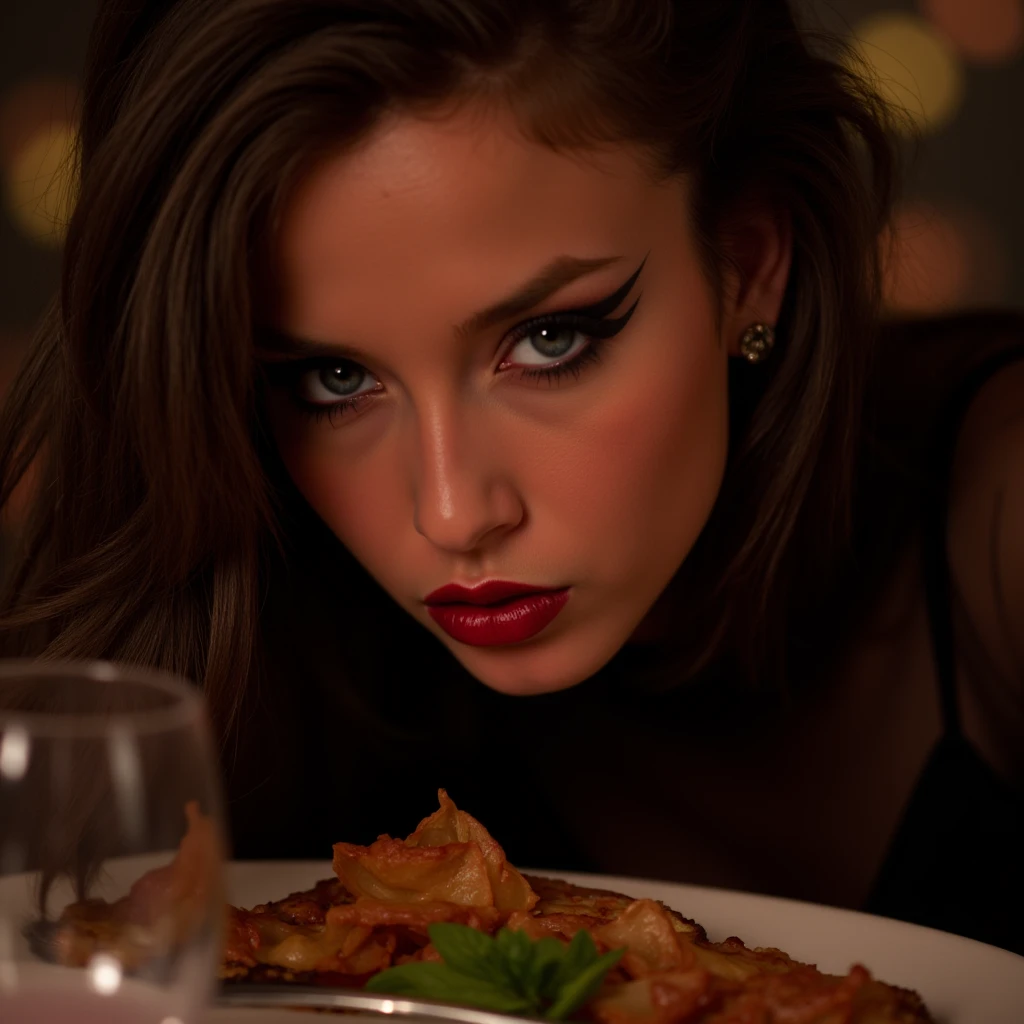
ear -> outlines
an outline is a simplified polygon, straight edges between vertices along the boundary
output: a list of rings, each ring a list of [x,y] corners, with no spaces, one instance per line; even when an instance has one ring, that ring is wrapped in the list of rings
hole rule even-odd
[[[744,332],[753,324],[760,322],[773,326],[777,323],[788,281],[792,257],[792,230],[789,216],[781,211],[760,204],[745,206],[735,211],[724,227],[720,237],[720,244],[727,261],[723,281],[722,333],[729,355],[740,356],[739,342]]]

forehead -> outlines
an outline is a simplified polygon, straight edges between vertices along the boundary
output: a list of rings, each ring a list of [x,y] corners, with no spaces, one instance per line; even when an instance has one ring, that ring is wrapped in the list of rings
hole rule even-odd
[[[655,183],[640,154],[626,146],[581,152],[560,152],[525,138],[511,113],[465,106],[442,117],[395,115],[382,124],[354,151],[322,161],[298,187],[286,209],[277,252],[285,320],[314,337],[338,323],[360,331],[360,312],[384,287],[407,308],[448,300],[461,310],[508,292],[509,285],[526,279],[555,256],[569,255],[586,259],[628,255],[648,248],[652,230],[663,224],[667,207],[683,213],[681,181]],[[678,233],[680,216],[671,227]]]

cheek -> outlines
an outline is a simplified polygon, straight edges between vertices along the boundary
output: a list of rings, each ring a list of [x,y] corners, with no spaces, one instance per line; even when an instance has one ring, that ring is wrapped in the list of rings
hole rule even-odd
[[[345,428],[335,431],[325,424],[299,421],[292,410],[283,410],[271,420],[280,456],[294,484],[312,508],[358,560],[377,575],[380,567],[394,561],[398,539],[404,535],[401,528],[410,516],[403,478],[384,450],[369,458],[364,450],[357,453],[347,450]]]
[[[619,383],[580,425],[577,445],[567,447],[560,464],[548,475],[553,493],[562,495],[560,514],[575,537],[589,548],[600,545],[601,557],[593,559],[593,567],[604,579],[646,580],[676,571],[706,522],[721,485],[728,449],[727,361],[710,324],[681,335],[677,319],[674,330],[666,323],[643,366],[620,376]]]

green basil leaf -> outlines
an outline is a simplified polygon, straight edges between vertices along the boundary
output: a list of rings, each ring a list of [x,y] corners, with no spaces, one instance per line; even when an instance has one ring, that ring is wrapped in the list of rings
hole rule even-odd
[[[626,949],[619,949],[608,952],[592,963],[573,979],[563,986],[558,997],[545,1013],[549,1019],[558,1020],[566,1018],[577,1010],[598,991],[608,972],[618,961]]]
[[[560,990],[559,976],[568,950],[565,944],[556,938],[541,938],[534,943],[533,950],[531,996],[552,1000],[556,998]]]
[[[368,991],[414,996],[464,1004],[507,1013],[539,1014],[543,1005],[550,1004],[545,1015],[552,1020],[561,1020],[575,1012],[599,989],[608,972],[626,951],[621,949],[599,956],[591,935],[581,929],[567,947],[555,937],[532,941],[525,932],[501,929],[494,939],[468,926],[443,923],[429,926],[430,939],[445,962],[416,962],[381,971],[365,984]]]
[[[562,965],[555,979],[554,983],[559,990],[565,985],[572,981],[599,959],[597,948],[590,933],[581,928],[574,936],[565,952]]]
[[[497,934],[495,941],[508,982],[517,993],[526,994],[532,986],[533,960],[533,943],[525,932],[501,928]]]
[[[476,1006],[486,1009],[510,1013],[536,1013],[537,1005],[521,995],[506,988],[483,980],[462,975],[446,964],[433,962],[415,962],[384,970],[370,978],[365,987],[368,991],[421,997]]]
[[[428,926],[428,933],[433,944],[447,965],[461,974],[501,985],[508,985],[508,976],[503,967],[501,955],[495,940],[486,934],[466,925],[447,923],[439,923]]]
[[[439,972],[432,969],[443,965],[433,963],[416,962],[385,969],[369,978],[364,986],[367,991],[410,995],[419,994],[429,989],[432,998],[447,998],[449,987],[453,992],[457,987],[457,977],[453,977],[454,972],[445,971]]]

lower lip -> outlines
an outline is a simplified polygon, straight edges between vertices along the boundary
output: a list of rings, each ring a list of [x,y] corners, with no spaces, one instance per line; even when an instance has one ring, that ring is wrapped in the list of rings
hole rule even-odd
[[[472,646],[495,646],[519,643],[531,639],[551,623],[566,604],[569,594],[569,588],[556,591],[529,594],[492,606],[482,606],[467,604],[428,605],[428,611],[433,620],[453,639]]]

